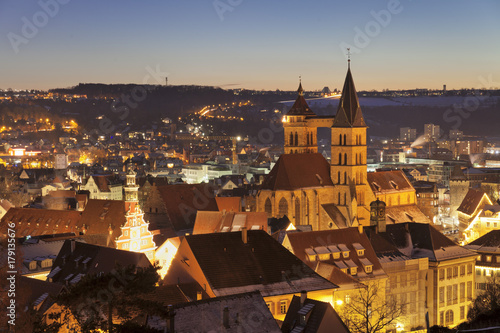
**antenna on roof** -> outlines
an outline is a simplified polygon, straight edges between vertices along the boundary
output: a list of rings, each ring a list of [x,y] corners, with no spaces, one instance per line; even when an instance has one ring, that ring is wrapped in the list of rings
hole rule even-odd
[[[350,60],[351,55],[350,48],[347,48],[348,64],[348,69],[350,69],[350,64],[351,58]]]

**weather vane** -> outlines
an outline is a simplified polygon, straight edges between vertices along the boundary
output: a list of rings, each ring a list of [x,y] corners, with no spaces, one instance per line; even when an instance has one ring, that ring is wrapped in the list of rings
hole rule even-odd
[[[301,75],[299,75],[299,81],[301,84]]]
[[[350,60],[351,62],[350,57],[351,55],[350,48],[347,48],[348,63],[348,67],[350,68]]]

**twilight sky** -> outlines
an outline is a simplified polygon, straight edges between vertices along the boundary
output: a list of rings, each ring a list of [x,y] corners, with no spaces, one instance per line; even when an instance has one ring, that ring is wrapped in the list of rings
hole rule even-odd
[[[216,85],[226,88],[272,89],[295,90],[301,74],[305,90],[316,90],[327,86],[340,89],[346,72],[346,47],[351,46],[352,70],[358,90],[426,88],[441,89],[444,83],[448,89],[468,87],[485,88],[485,80],[500,89],[500,1],[410,0],[373,1],[287,0],[48,0],[31,1],[0,0],[0,89],[44,89],[73,86],[79,83],[139,83],[164,84],[164,77],[168,76],[170,84]]]

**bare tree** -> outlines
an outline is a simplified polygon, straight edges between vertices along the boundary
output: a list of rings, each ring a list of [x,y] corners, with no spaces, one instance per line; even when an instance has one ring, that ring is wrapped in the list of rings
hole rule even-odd
[[[339,312],[339,315],[352,333],[374,333],[384,331],[394,323],[396,319],[405,313],[406,304],[399,304],[394,300],[387,300],[384,291],[385,286],[380,286],[378,281],[372,281],[364,283],[364,287],[357,289],[357,293],[351,298],[349,302],[344,304]]]

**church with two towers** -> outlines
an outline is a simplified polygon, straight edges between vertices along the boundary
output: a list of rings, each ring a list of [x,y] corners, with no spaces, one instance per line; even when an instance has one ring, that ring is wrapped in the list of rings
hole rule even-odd
[[[427,218],[416,206],[415,190],[401,171],[392,171],[367,173],[367,126],[360,105],[349,65],[335,117],[333,116],[318,116],[308,106],[301,83],[298,90],[298,97],[283,119],[285,145],[284,152],[264,181],[257,197],[257,211],[266,212],[269,217],[282,217],[286,215],[294,225],[310,225],[313,230],[325,230],[362,225],[370,225],[370,203],[378,199],[387,203],[387,223],[414,222],[430,222]],[[329,163],[317,150],[317,131],[318,127],[331,128],[331,159]]]

